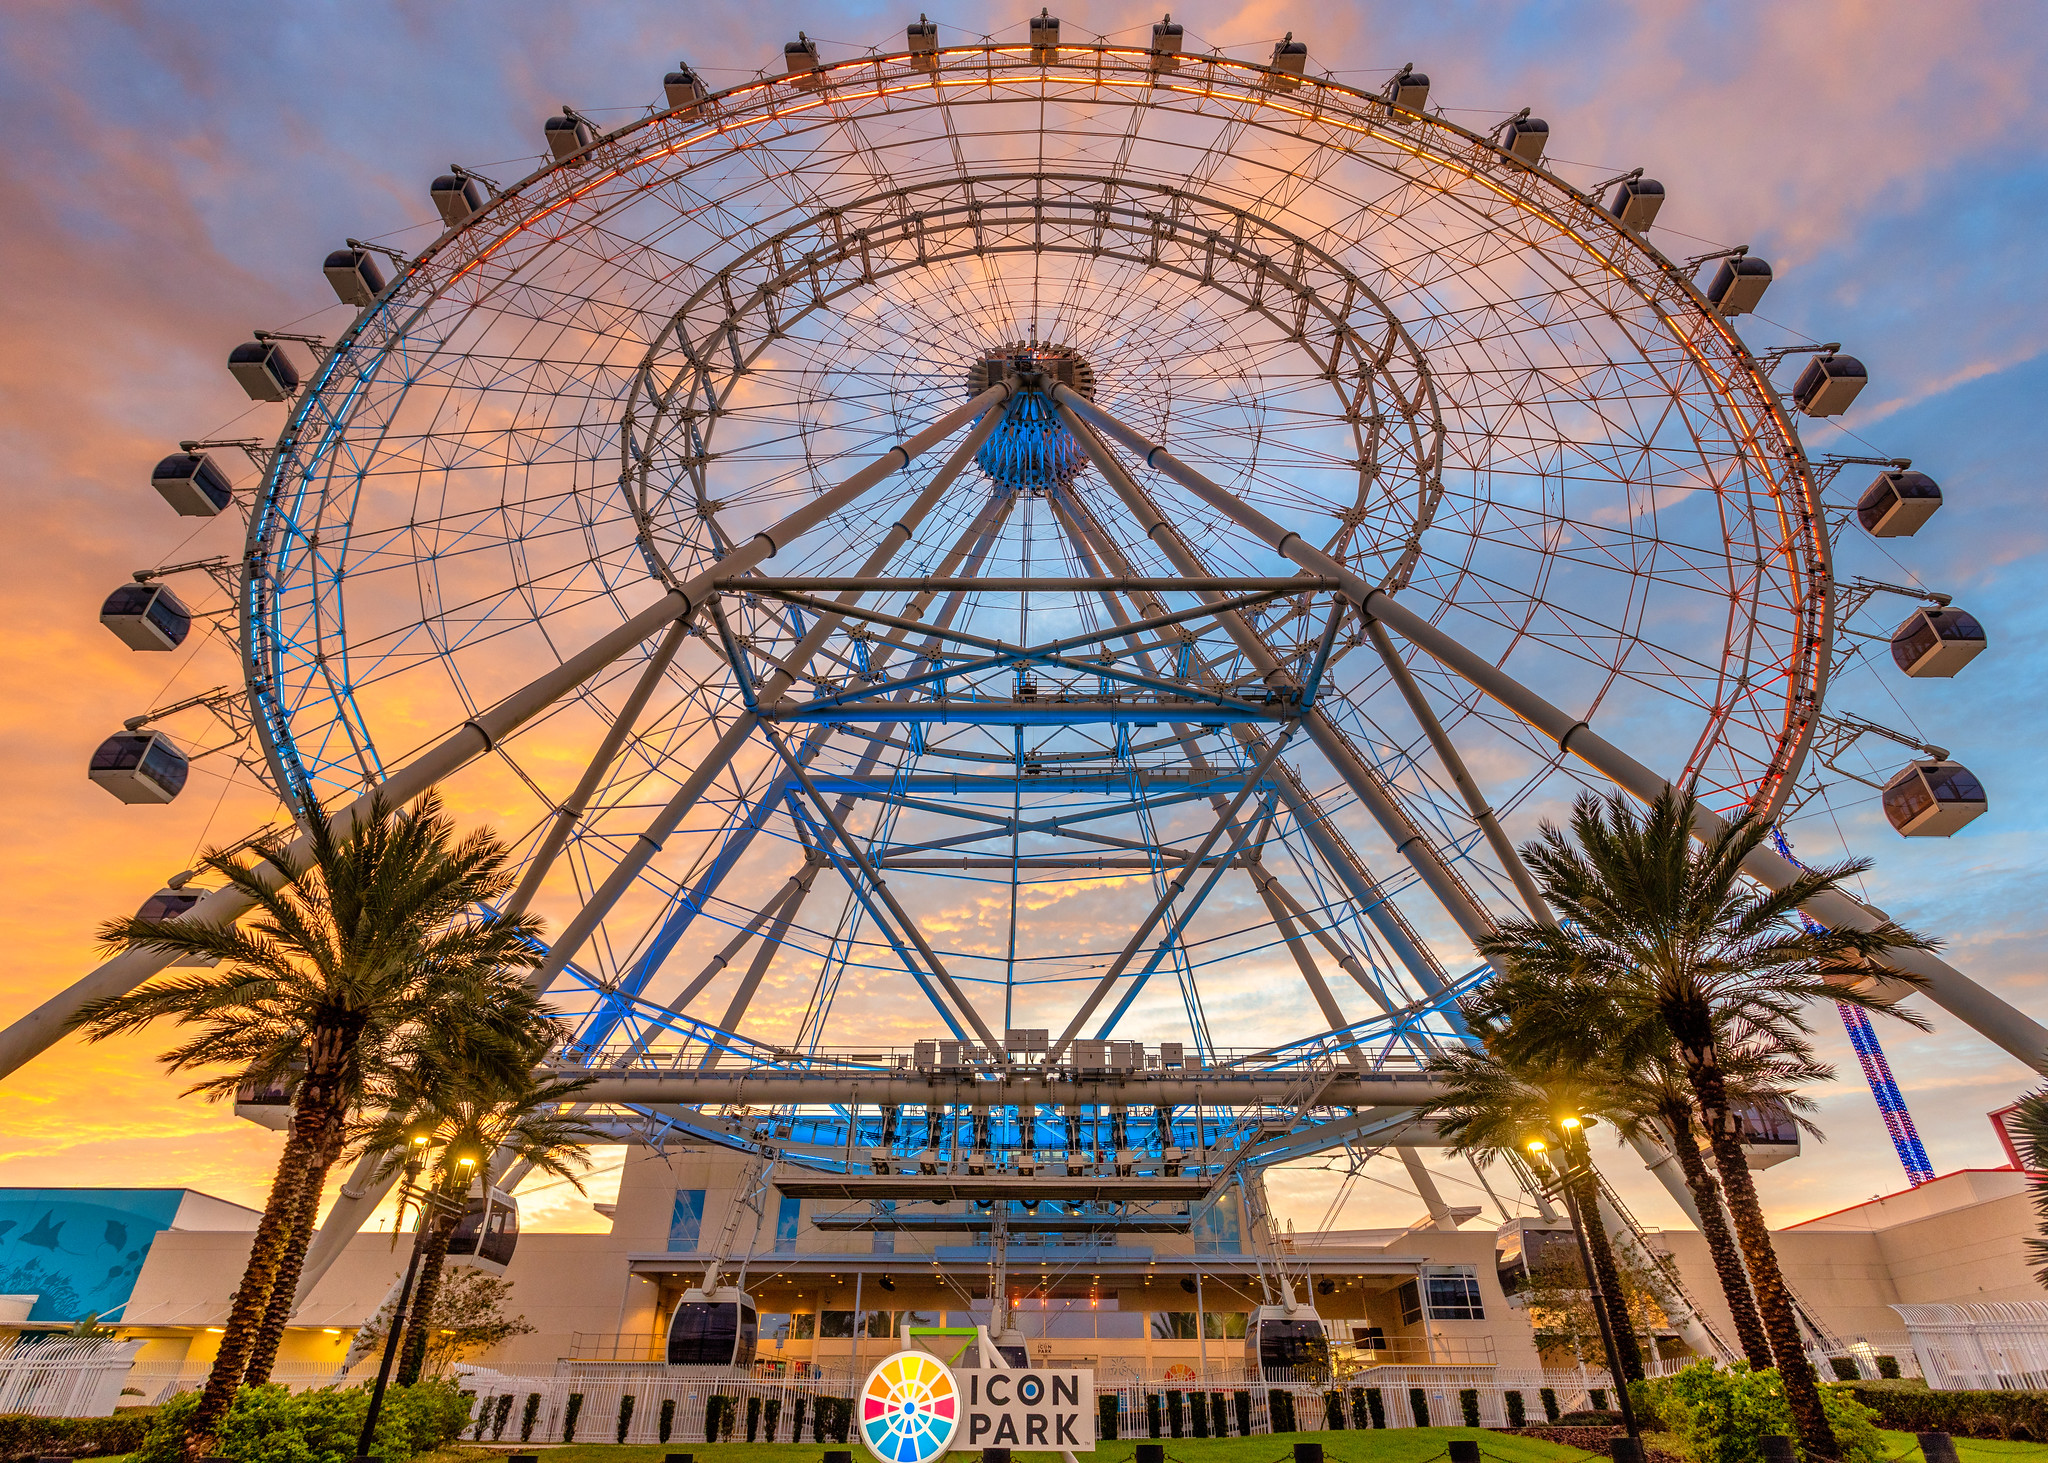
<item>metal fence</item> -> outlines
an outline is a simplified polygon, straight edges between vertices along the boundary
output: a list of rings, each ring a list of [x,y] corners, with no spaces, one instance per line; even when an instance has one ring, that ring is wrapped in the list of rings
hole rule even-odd
[[[1893,1305],[1903,1320],[1921,1373],[1932,1390],[2048,1388],[2048,1302],[2026,1301],[1947,1305]]]
[[[828,1434],[821,1439],[819,1399],[845,1399],[849,1419],[860,1378],[848,1375],[818,1379],[777,1379],[577,1361],[530,1368],[457,1367],[460,1386],[474,1393],[472,1434],[485,1441],[655,1444],[704,1442],[712,1397],[731,1397],[730,1437],[750,1441],[795,1441],[796,1427],[805,1441],[831,1441],[832,1408],[824,1413]],[[1336,1383],[1268,1382],[1212,1375],[1200,1380],[1097,1383],[1096,1398],[1114,1398],[1120,1437],[1149,1437],[1152,1399],[1157,1399],[1163,1437],[1196,1437],[1195,1396],[1208,1402],[1199,1433],[1215,1436],[1215,1395],[1223,1396],[1222,1421],[1231,1437],[1244,1432],[1236,1404],[1237,1393],[1247,1393],[1252,1434],[1273,1432],[1273,1394],[1284,1393],[1293,1401],[1294,1431],[1316,1432],[1371,1424],[1367,1390],[1378,1389],[1382,1424],[1389,1429],[1462,1424],[1464,1392],[1473,1394],[1481,1426],[1508,1427],[1507,1393],[1520,1392],[1526,1421],[1544,1421],[1543,1390],[1551,1389],[1560,1412],[1583,1410],[1599,1399],[1613,1406],[1613,1388],[1602,1371],[1510,1371],[1492,1367],[1394,1366],[1371,1368]]]
[[[52,1338],[15,1342],[0,1348],[0,1413],[44,1417],[98,1417],[112,1414],[141,1341]]]

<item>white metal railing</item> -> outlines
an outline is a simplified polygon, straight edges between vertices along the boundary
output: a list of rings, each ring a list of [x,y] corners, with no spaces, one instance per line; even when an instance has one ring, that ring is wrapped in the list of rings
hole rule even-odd
[[[2048,1302],[2026,1301],[1946,1305],[1893,1305],[1904,1322],[1920,1372],[1932,1390],[2048,1388]]]
[[[99,1339],[52,1338],[15,1342],[0,1349],[0,1413],[46,1417],[98,1417],[112,1414],[131,1363],[142,1342]]]
[[[457,1366],[461,1386],[475,1393],[471,1434],[489,1442],[564,1443],[573,1402],[575,1441],[645,1445],[704,1443],[707,1412],[713,1396],[732,1397],[732,1439],[789,1442],[800,1422],[804,1441],[818,1441],[819,1398],[854,1399],[865,1371],[810,1379],[769,1379],[699,1368],[632,1367],[618,1364],[568,1361],[541,1366],[496,1368]],[[1507,1370],[1488,1366],[1387,1366],[1368,1369],[1334,1384],[1248,1381],[1239,1373],[1183,1381],[1114,1379],[1097,1372],[1097,1398],[1115,1397],[1120,1437],[1149,1436],[1149,1398],[1158,1398],[1162,1437],[1194,1436],[1194,1393],[1208,1401],[1202,1430],[1213,1433],[1214,1395],[1221,1394],[1228,1435],[1242,1435],[1236,1396],[1245,1392],[1252,1433],[1271,1433],[1274,1392],[1292,1397],[1296,1431],[1330,1430],[1329,1392],[1338,1392],[1338,1421],[1345,1430],[1370,1416],[1365,1390],[1378,1389],[1384,1427],[1457,1426],[1463,1417],[1461,1392],[1474,1392],[1481,1426],[1508,1426],[1507,1393],[1520,1392],[1525,1421],[1538,1425],[1545,1420],[1542,1391],[1552,1389],[1560,1413],[1587,1409],[1596,1390],[1613,1406],[1614,1390],[1603,1372],[1588,1369],[1565,1372]],[[1413,1393],[1421,1392],[1427,1423],[1416,1416]]]
[[[212,1368],[212,1360],[140,1361],[129,1368],[121,1386],[140,1394],[139,1405],[158,1406],[180,1392],[200,1390]],[[279,1363],[272,1366],[270,1380],[296,1391],[367,1381],[374,1378],[380,1358],[372,1356],[346,1372],[331,1364],[305,1363]]]

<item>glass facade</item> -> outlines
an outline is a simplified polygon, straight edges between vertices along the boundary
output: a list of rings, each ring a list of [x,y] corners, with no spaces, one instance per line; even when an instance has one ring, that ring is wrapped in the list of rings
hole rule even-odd
[[[677,1190],[674,1199],[667,1248],[670,1253],[694,1253],[699,1245],[705,1205],[706,1190],[701,1189]]]

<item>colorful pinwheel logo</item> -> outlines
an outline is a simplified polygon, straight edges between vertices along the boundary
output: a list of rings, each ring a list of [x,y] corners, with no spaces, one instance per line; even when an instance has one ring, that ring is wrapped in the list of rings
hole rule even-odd
[[[935,1357],[921,1352],[902,1352],[883,1360],[870,1374],[861,1392],[859,1432],[867,1448],[882,1463],[929,1463],[945,1452],[958,1425],[959,1391],[949,1367]]]

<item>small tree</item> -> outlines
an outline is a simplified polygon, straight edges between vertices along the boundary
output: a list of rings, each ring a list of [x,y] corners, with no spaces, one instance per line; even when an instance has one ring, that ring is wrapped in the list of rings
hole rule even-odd
[[[536,1328],[522,1315],[507,1315],[513,1283],[474,1266],[460,1265],[447,1270],[426,1319],[427,1337],[422,1375],[437,1376],[446,1373],[453,1364],[496,1347],[512,1337],[534,1333]],[[367,1351],[381,1347],[390,1327],[391,1306],[380,1311],[357,1344]]]

